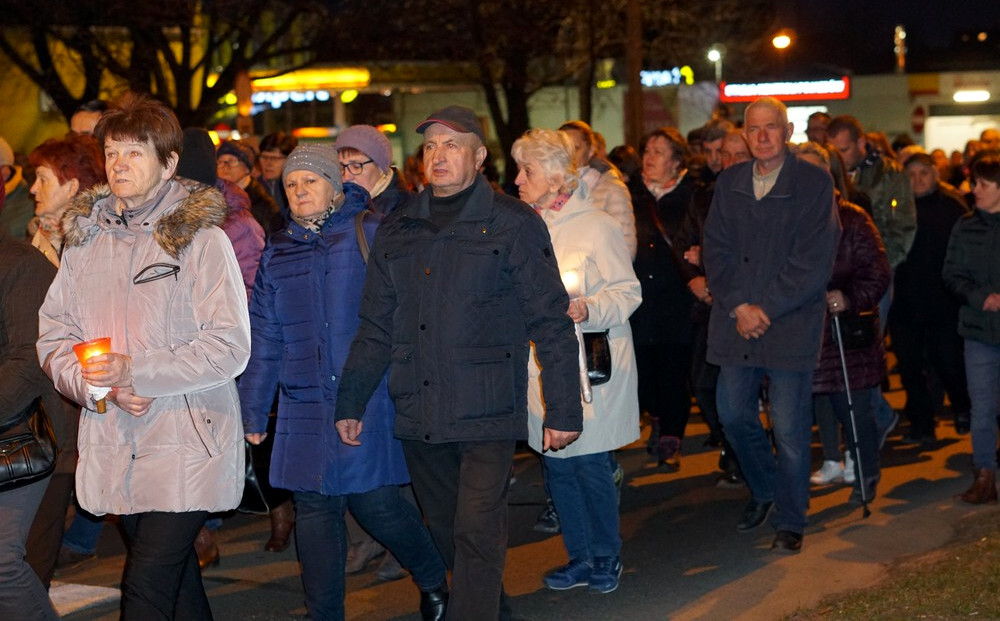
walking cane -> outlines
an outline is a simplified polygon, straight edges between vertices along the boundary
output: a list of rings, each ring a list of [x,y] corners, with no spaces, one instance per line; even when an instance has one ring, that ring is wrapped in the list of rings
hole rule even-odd
[[[866,484],[863,471],[863,466],[861,457],[854,411],[845,353],[842,338],[842,334],[839,319],[839,314],[832,315],[843,375],[845,388],[849,409],[849,413],[856,456],[855,462],[858,468],[858,479],[864,518],[868,518],[871,513],[868,507]]]

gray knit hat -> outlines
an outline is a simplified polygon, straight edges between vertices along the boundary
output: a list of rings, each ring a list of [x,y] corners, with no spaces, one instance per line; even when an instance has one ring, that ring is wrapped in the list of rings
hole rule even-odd
[[[392,148],[389,139],[375,127],[370,125],[355,125],[343,130],[334,144],[334,148],[338,151],[347,148],[355,149],[370,158],[382,172],[388,171],[391,165],[392,155]]]
[[[290,172],[301,170],[309,170],[319,175],[330,183],[338,193],[343,193],[340,167],[336,151],[330,144],[305,144],[295,148],[287,158],[282,171],[282,181],[285,182]]]

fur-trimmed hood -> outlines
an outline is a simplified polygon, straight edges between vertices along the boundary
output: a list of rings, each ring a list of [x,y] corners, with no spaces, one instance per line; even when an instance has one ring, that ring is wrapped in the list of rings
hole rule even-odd
[[[171,179],[151,202],[134,209],[125,210],[124,215],[131,221],[143,220],[148,222],[151,218],[156,221],[153,236],[159,246],[173,258],[178,258],[200,230],[213,226],[221,227],[227,216],[228,208],[221,193],[214,188],[202,185],[186,184]],[[111,222],[122,224],[114,210],[115,199],[108,185],[104,184],[77,195],[71,202],[62,219],[65,247],[86,245],[99,230],[110,228]],[[101,218],[101,214],[107,214],[108,218]]]

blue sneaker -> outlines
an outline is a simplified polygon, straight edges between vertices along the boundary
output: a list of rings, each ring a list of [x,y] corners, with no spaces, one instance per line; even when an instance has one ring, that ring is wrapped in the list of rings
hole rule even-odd
[[[590,575],[589,586],[589,591],[593,593],[599,593],[604,594],[612,592],[618,588],[619,583],[619,579],[623,571],[623,567],[619,556],[613,557],[595,557],[593,563],[593,569]]]
[[[570,563],[553,571],[546,575],[543,579],[544,584],[550,589],[555,590],[566,590],[581,586],[586,586],[589,584],[593,569],[590,563],[581,559],[572,559]]]

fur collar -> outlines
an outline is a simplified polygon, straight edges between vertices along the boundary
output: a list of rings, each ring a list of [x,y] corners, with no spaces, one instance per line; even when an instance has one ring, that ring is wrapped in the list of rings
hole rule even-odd
[[[189,194],[180,200],[177,206],[171,209],[156,222],[153,236],[159,246],[176,260],[200,230],[213,226],[221,227],[229,211],[220,192],[208,186],[185,186]],[[65,247],[82,246],[88,243],[102,227],[94,216],[99,202],[107,210],[114,200],[108,185],[104,184],[77,195],[71,202],[62,219]]]

